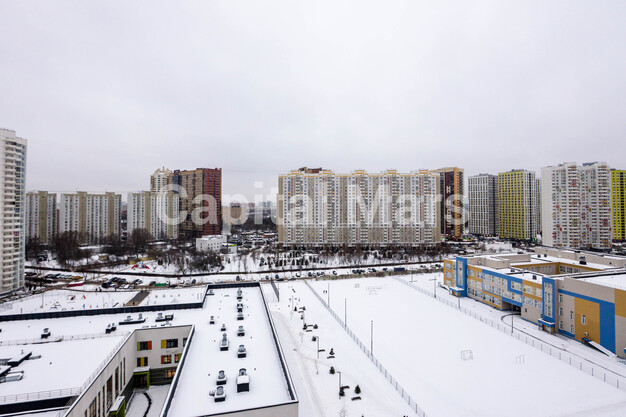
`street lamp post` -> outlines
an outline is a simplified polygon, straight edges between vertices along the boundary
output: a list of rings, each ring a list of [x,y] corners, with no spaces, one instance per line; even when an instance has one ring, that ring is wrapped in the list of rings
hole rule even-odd
[[[319,359],[319,351],[320,353],[319,344],[319,336],[316,336],[317,346],[317,359]]]
[[[370,352],[373,357],[373,320],[371,320],[371,335]]]
[[[327,302],[329,308],[330,306],[330,285],[328,281],[327,286]]]
[[[341,382],[341,372],[339,371],[336,372],[339,374],[339,397],[341,400],[341,385],[342,387]]]

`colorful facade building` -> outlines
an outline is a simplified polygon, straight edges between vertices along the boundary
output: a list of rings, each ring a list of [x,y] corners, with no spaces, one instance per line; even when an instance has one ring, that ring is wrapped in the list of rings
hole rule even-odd
[[[523,170],[514,170],[498,174],[497,188],[498,236],[505,239],[524,240],[534,240],[540,231],[540,204],[539,181],[536,177],[534,172]]]
[[[626,170],[612,170],[611,175],[612,224],[612,237],[614,241],[626,241]]]
[[[543,330],[573,338],[600,350],[606,350],[621,357],[626,357],[626,258],[541,247],[535,253],[486,255],[467,257],[458,256],[444,261],[444,283],[455,296],[468,297],[500,310],[519,311],[523,319],[536,324]]]

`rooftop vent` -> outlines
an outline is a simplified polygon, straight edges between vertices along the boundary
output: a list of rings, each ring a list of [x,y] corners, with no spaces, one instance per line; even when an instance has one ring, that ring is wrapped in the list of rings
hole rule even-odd
[[[229,347],[229,343],[228,341],[227,334],[225,333],[223,333],[223,337],[220,344],[220,351],[227,351]]]
[[[237,315],[237,320],[244,320],[244,316],[242,312],[239,312]]]
[[[210,289],[208,293],[209,297],[210,296],[214,295],[214,290],[212,289]]]
[[[580,265],[585,265],[587,264],[586,257],[584,256],[580,256],[579,261]]]
[[[244,326],[240,325],[239,327],[238,325],[237,336],[245,336],[245,333]]]
[[[44,328],[42,332],[41,337],[43,339],[47,339],[51,334],[49,328]]]
[[[224,387],[220,385],[221,386],[217,386],[216,390],[209,393],[210,395],[214,396],[214,401],[217,402],[224,402],[226,398]]]
[[[242,312],[243,310],[243,303],[237,303],[237,310],[238,312]]]
[[[224,332],[225,330],[226,332],[226,326],[225,324],[221,324],[223,325],[221,326],[220,331]]]
[[[0,377],[0,383],[2,383],[16,381],[23,379],[24,373],[24,371],[13,371],[15,372],[10,372]]]
[[[244,358],[247,356],[247,352],[245,347],[242,343],[238,348],[237,355],[238,358]]]
[[[210,316],[209,324],[213,325],[214,323],[215,325],[215,321],[214,316]]]
[[[250,389],[250,379],[245,368],[241,368],[238,375],[236,380],[237,386],[237,392],[248,392]]]
[[[225,385],[227,381],[227,378],[224,370],[220,370],[217,377],[217,381],[216,382],[218,386],[221,385]]]

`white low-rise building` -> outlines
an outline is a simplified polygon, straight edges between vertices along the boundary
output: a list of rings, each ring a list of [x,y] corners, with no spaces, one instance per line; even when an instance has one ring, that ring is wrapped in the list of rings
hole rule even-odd
[[[196,238],[196,250],[200,252],[220,252],[223,245],[227,243],[227,239],[226,235],[208,235],[200,238]]]

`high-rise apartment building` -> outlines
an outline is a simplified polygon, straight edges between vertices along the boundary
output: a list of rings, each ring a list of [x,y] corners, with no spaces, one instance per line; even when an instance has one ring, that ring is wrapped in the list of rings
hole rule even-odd
[[[612,218],[613,240],[618,241],[626,241],[626,170],[611,170],[612,212]]]
[[[24,284],[25,232],[25,188],[27,141],[16,136],[15,131],[0,128],[0,168],[1,172],[0,193],[0,294],[21,288]]]
[[[534,240],[540,230],[540,209],[539,182],[534,172],[523,170],[514,170],[498,174],[497,189],[498,237],[517,240]]]
[[[468,195],[469,233],[476,235],[491,236],[495,236],[497,232],[497,191],[498,175],[480,174],[468,177]]]
[[[222,215],[221,186],[222,172],[221,168],[210,169],[204,168],[186,171],[174,170],[172,178],[173,184],[183,188],[179,191],[180,199],[180,213],[185,217],[179,228],[179,232],[188,237],[199,237],[207,235],[219,235],[222,231]]]
[[[121,195],[110,192],[102,194],[92,194],[85,192],[78,192],[74,194],[61,194],[59,212],[59,233],[63,233],[67,231],[77,232],[81,242],[98,243],[109,236],[113,235],[120,236],[120,223],[122,207]]]
[[[611,249],[611,192],[610,169],[606,163],[594,162],[580,166],[575,163],[566,163],[555,166],[543,167],[542,172],[542,243],[547,246],[576,249]]]
[[[159,169],[158,169],[151,175],[150,184],[150,191],[154,192],[158,192],[167,187],[172,185],[173,181],[173,175],[172,171],[164,167]]]
[[[278,227],[279,241],[289,246],[355,246],[359,245],[378,247],[397,245],[404,246],[416,246],[440,243],[439,205],[437,199],[440,175],[429,171],[420,171],[404,174],[391,170],[378,174],[369,174],[361,170],[348,174],[336,174],[329,170],[302,168],[279,177],[278,212]]]
[[[463,235],[465,225],[464,200],[465,196],[464,183],[464,170],[460,168],[452,167],[442,168],[432,172],[438,173],[440,177],[440,185],[439,187],[441,196],[440,207],[440,232],[442,236],[459,238]]]
[[[129,237],[135,229],[145,229],[154,240],[167,239],[178,239],[179,195],[171,191],[167,192],[156,192],[146,191],[144,192],[128,193],[127,198],[127,232]]]
[[[36,239],[40,243],[48,244],[53,237],[56,233],[57,219],[57,197],[56,193],[49,193],[45,191],[36,191],[26,193],[26,218],[25,223],[26,227],[26,239]]]

